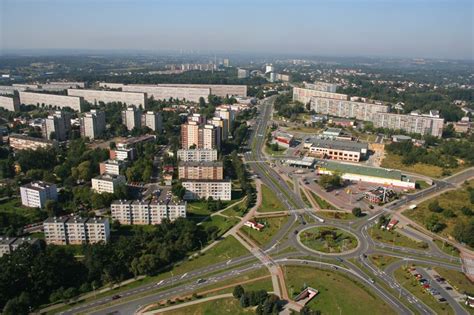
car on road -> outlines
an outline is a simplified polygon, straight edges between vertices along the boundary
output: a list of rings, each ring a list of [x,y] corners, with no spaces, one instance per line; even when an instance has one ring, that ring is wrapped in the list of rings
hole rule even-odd
[[[196,283],[196,284],[200,284],[206,282],[206,279],[203,279],[201,278],[197,280]]]
[[[343,259],[342,259],[338,257],[336,258],[339,262],[343,262]]]
[[[369,280],[373,285],[375,282],[376,281],[372,278],[369,278]]]
[[[121,298],[121,295],[114,295],[113,297],[112,295],[112,300],[116,300]]]

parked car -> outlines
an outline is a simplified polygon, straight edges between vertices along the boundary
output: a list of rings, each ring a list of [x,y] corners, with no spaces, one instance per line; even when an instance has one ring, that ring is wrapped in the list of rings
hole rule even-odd
[[[116,300],[121,298],[121,295],[114,295],[113,297],[112,295],[112,300]]]

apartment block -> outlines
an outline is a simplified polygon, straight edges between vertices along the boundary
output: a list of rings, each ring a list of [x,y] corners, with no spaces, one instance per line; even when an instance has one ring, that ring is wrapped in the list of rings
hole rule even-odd
[[[116,147],[118,148],[109,151],[109,158],[112,160],[127,161],[131,161],[135,160],[136,156],[136,152],[135,148],[122,148]]]
[[[92,110],[80,118],[80,131],[82,137],[87,137],[92,140],[102,136],[104,133],[106,128],[106,124],[105,113],[101,111],[96,110]]]
[[[99,165],[100,175],[108,174],[109,175],[120,175],[121,172],[125,169],[126,165],[125,161],[119,160],[108,160],[104,162],[101,162]]]
[[[200,180],[202,179],[223,180],[223,162],[188,162],[180,161],[178,168],[178,175],[179,179],[196,179]]]
[[[45,139],[25,136],[18,134],[9,134],[9,145],[12,149],[17,150],[36,150],[39,148],[43,148],[43,149],[51,147],[57,144],[53,141]]]
[[[354,162],[358,162],[367,155],[368,151],[368,144],[359,142],[351,141],[338,140],[326,139],[314,139],[309,149],[309,154],[316,157],[329,159],[336,160]]]
[[[19,111],[20,109],[20,103],[19,98],[15,96],[11,97],[5,96],[0,96],[0,108],[2,108],[9,111]]]
[[[437,137],[441,139],[444,125],[444,119],[442,118],[425,115],[412,114],[408,115],[392,113],[377,113],[373,122],[376,128],[386,128],[399,130],[403,130],[409,133],[415,133]]]
[[[353,118],[365,121],[374,121],[376,114],[380,112],[388,113],[390,109],[390,107],[379,102],[371,102],[365,99],[365,102],[353,100],[341,100],[319,97],[311,97],[310,109],[315,111],[315,113],[346,118]]]
[[[336,93],[336,91],[338,86],[339,85],[330,83],[319,81],[317,81],[313,83],[309,83],[305,82],[304,84],[305,88],[320,91],[325,92]]]
[[[219,129],[219,136],[221,140],[227,140],[228,138],[229,129],[228,124],[229,124],[229,120],[221,118],[222,117],[214,117],[208,121],[208,124],[212,125]]]
[[[249,71],[245,69],[238,68],[237,71],[237,77],[240,79],[249,77]]]
[[[87,243],[92,244],[102,242],[108,242],[110,239],[110,228],[108,219],[104,218],[83,218],[75,216],[76,217],[50,217],[43,222],[43,226],[46,244],[64,245],[71,244],[82,244]]]
[[[192,102],[198,102],[201,97],[206,100],[211,93],[211,88],[195,88],[183,87],[169,86],[147,85],[123,85],[122,88],[123,91],[138,92],[143,92],[147,93],[148,97],[152,97],[156,100],[170,100],[168,99],[184,100]]]
[[[233,96],[238,96],[247,97],[247,85],[229,85],[207,84],[158,84],[158,86],[165,87],[191,88],[204,89],[210,89],[210,94],[215,95],[220,97]],[[205,98],[207,101],[207,96]]]
[[[7,86],[0,86],[0,95],[14,95],[15,91],[24,91],[28,89],[25,87]]]
[[[131,106],[126,109],[126,110],[122,111],[122,121],[129,131],[130,131],[135,128],[141,128],[141,118],[142,114],[141,110],[135,107]]]
[[[68,89],[67,93],[71,96],[76,96],[83,97],[85,101],[86,101],[92,104],[97,104],[100,102],[107,103],[116,102],[120,102],[127,105],[133,105],[139,107],[146,108],[147,98],[146,93],[134,92],[108,91],[96,90],[74,89]]]
[[[200,127],[198,123],[194,121],[189,121],[185,124],[181,124],[181,147],[184,149],[189,149],[192,147],[198,148],[199,142],[199,131]]]
[[[56,107],[60,109],[68,107],[78,112],[82,112],[83,108],[84,101],[82,97],[58,95],[52,94],[35,93],[23,91],[19,92],[20,102],[25,105],[36,105],[43,106],[41,105]]]
[[[71,114],[67,112],[56,111],[54,114],[49,115],[44,121],[42,128],[42,133],[44,138],[47,139],[59,141],[64,141],[66,140],[71,129]]]
[[[22,204],[27,207],[34,207],[43,208],[47,200],[57,200],[57,188],[55,184],[53,184],[41,181],[34,181],[20,187],[20,192]]]
[[[177,151],[177,156],[180,161],[191,161],[195,162],[206,161],[216,161],[218,156],[217,151],[218,150],[212,149],[181,149]]]
[[[104,174],[92,179],[92,190],[93,190],[98,193],[110,193],[112,194],[116,192],[118,187],[121,185],[125,185],[126,184],[126,180],[124,176],[120,175],[110,175]]]
[[[293,90],[293,101],[299,101],[305,104],[309,103],[310,102],[312,97],[317,97],[334,99],[339,100],[347,100],[348,96],[345,94],[334,93],[315,90],[311,89],[294,87]]]
[[[133,201],[122,200],[112,201],[111,210],[112,219],[118,221],[122,224],[137,225],[161,224],[163,219],[168,219],[173,221],[180,217],[186,217],[187,203],[182,201],[180,202],[176,202],[168,200],[152,201],[141,201],[137,200]]]
[[[39,240],[35,238],[27,237],[14,237],[0,236],[0,258],[4,255],[9,254],[17,249],[21,246],[25,244],[35,245],[38,246],[39,244]]]
[[[207,200],[210,196],[215,200],[231,200],[231,180],[187,180],[182,182],[183,187],[187,190],[184,196],[184,200],[194,200],[203,198]]]
[[[147,127],[156,132],[162,132],[162,125],[163,125],[162,121],[162,117],[161,113],[159,113],[151,111],[147,111],[143,116],[143,121],[142,125],[146,126]]]

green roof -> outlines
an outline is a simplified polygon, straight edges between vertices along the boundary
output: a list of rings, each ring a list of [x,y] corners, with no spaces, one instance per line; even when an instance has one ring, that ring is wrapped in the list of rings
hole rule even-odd
[[[376,168],[358,165],[339,163],[331,161],[322,161],[318,163],[318,167],[325,169],[329,171],[335,171],[343,174],[346,173],[361,175],[383,178],[398,180],[402,180],[402,174],[399,170],[395,170],[380,168]]]

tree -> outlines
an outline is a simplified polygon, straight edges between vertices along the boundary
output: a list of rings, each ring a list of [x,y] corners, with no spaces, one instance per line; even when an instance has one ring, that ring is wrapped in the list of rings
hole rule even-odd
[[[60,210],[57,201],[53,200],[47,200],[45,204],[45,209],[48,214],[48,216],[52,217],[57,216],[60,214]]]
[[[234,287],[233,294],[234,297],[238,299],[242,298],[241,297],[244,293],[245,292],[243,287],[240,285],[236,285],[238,286]]]
[[[427,229],[435,233],[439,232],[445,228],[446,226],[444,223],[440,222],[438,217],[435,215],[433,214],[429,217],[428,217],[425,223]]]
[[[173,185],[172,189],[172,193],[176,196],[182,200],[186,192],[186,189],[180,184],[182,183],[178,183],[178,184]]]
[[[453,237],[460,242],[467,244],[472,247],[474,247],[474,219],[472,219],[468,222],[460,221],[454,226],[453,233]]]
[[[438,204],[440,203],[436,200],[433,201],[428,204],[428,209],[433,212],[438,213],[442,212],[443,210],[443,208]]]
[[[352,209],[352,214],[356,217],[361,217],[363,214],[362,210],[360,209],[362,208],[356,207]]]
[[[3,314],[6,315],[26,315],[30,313],[31,298],[30,298],[29,294],[28,294],[24,292],[18,297],[16,297],[9,300],[6,304],[3,310]]]
[[[321,175],[319,180],[318,181],[319,185],[325,189],[328,190],[333,188],[342,187],[343,182],[341,177],[337,174],[330,175],[326,174],[325,175]]]

